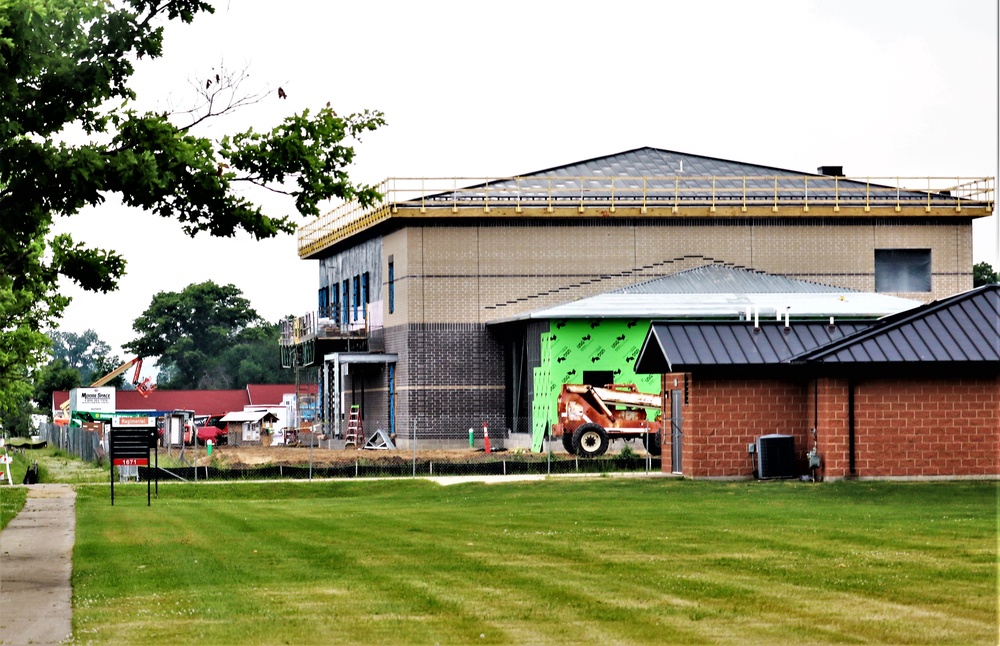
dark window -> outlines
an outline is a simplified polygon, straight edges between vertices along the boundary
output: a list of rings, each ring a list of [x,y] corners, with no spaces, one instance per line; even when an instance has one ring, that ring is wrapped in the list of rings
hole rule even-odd
[[[329,291],[327,287],[323,287],[318,290],[318,308],[320,317],[329,317]]]
[[[394,313],[394,266],[393,262],[389,262],[388,267],[388,305],[389,313]]]
[[[875,249],[875,291],[900,293],[931,292],[931,249]]]
[[[602,387],[609,384],[614,383],[614,371],[583,371],[583,383],[593,386]]]
[[[363,296],[362,301],[364,305],[368,305],[371,301],[370,296],[370,276],[369,272],[365,272],[362,276],[362,294]]]
[[[361,299],[360,280],[360,276],[356,276],[352,279],[354,283],[353,287],[354,291],[353,300],[353,320],[358,321],[358,312]]]
[[[330,306],[330,316],[335,322],[339,322],[340,318],[339,297],[339,291],[335,284],[330,290],[332,296]]]
[[[346,325],[350,323],[349,313],[350,293],[350,281],[346,278],[343,282],[343,323]]]

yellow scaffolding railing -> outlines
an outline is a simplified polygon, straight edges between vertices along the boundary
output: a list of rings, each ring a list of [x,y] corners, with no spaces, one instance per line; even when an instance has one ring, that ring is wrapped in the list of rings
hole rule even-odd
[[[299,255],[305,257],[408,209],[424,215],[432,210],[437,214],[520,214],[531,208],[550,214],[561,208],[580,215],[597,208],[601,215],[631,215],[617,209],[635,206],[635,214],[646,214],[651,208],[662,207],[677,215],[684,208],[703,209],[706,215],[716,214],[724,207],[733,207],[733,212],[746,213],[755,207],[775,214],[786,208],[809,214],[810,209],[827,205],[834,214],[853,207],[864,213],[883,208],[929,213],[935,210],[962,213],[963,207],[977,206],[985,215],[993,212],[995,196],[995,178],[893,177],[856,178],[808,175],[764,176],[565,176],[560,175],[494,178],[459,177],[439,178],[389,178],[375,186],[382,197],[366,208],[356,202],[345,203],[298,228]]]

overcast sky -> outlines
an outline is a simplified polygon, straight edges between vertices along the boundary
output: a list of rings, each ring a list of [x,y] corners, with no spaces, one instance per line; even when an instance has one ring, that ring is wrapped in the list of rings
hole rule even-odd
[[[998,173],[998,24],[996,0],[677,1],[449,2],[302,0],[216,0],[216,14],[167,29],[163,60],[139,62],[135,86],[143,106],[164,111],[191,103],[191,82],[202,84],[218,68],[249,68],[253,87],[273,90],[265,101],[198,132],[215,138],[248,126],[267,130],[291,113],[331,104],[341,114],[368,108],[384,111],[388,125],[362,139],[351,174],[356,181],[376,182],[387,177],[509,176],[645,146],[810,172],[822,165],[843,165],[848,176],[995,177]],[[158,291],[176,291],[201,280],[235,284],[267,321],[315,309],[318,262],[299,260],[292,235],[260,243],[245,235],[230,239],[184,237],[177,223],[109,203],[60,223],[58,228],[92,244],[124,253],[129,271],[115,294],[89,294],[67,286],[73,300],[60,329],[78,333],[91,328],[126,359],[120,345],[138,336],[130,327]],[[997,216],[974,224],[974,258],[999,268]],[[283,87],[289,98],[277,99],[276,88]]]

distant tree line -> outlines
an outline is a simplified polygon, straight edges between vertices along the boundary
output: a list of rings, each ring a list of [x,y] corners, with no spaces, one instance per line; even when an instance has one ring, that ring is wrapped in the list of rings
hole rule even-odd
[[[156,360],[158,373],[154,380],[159,389],[188,389],[201,390],[243,388],[250,384],[288,383],[294,376],[282,367],[278,345],[279,322],[269,323],[260,318],[239,289],[232,285],[220,286],[211,281],[190,285],[179,292],[160,292],[153,297],[149,306],[132,324],[138,336],[123,346],[134,355],[123,358],[112,354],[111,347],[90,328],[82,333],[58,331],[50,332],[51,345],[49,361],[30,373],[31,396],[15,409],[0,412],[0,423],[9,433],[26,434],[32,414],[51,414],[51,392],[68,390],[93,383],[133,357]],[[133,389],[130,368],[107,384],[124,390]]]

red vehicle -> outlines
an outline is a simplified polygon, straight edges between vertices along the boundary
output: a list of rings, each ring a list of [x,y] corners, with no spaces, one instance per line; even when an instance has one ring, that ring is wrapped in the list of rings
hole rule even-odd
[[[220,421],[224,415],[218,414],[207,416],[195,416],[195,427],[197,430],[197,440],[199,445],[204,445],[208,440],[212,441],[214,445],[228,444],[228,433],[227,424]]]

